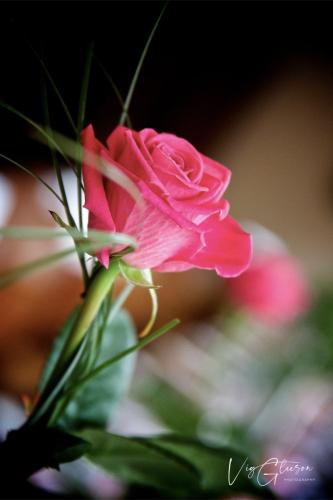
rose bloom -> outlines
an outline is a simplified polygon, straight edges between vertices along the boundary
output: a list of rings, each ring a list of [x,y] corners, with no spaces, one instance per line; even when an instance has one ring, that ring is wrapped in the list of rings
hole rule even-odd
[[[230,303],[247,311],[251,316],[264,323],[273,326],[282,326],[293,320],[306,311],[310,303],[310,292],[303,273],[297,260],[286,253],[262,253],[255,257],[249,269],[240,276],[226,282],[226,295]]]
[[[137,132],[123,126],[118,126],[107,139],[105,148],[95,137],[92,126],[88,126],[82,133],[83,146],[86,153],[83,164],[83,175],[85,190],[85,206],[89,211],[89,228],[111,232],[121,232],[134,236],[138,243],[136,250],[124,257],[127,263],[138,268],[149,268],[158,271],[182,271],[192,268],[215,269],[220,276],[226,277],[237,276],[248,267],[251,256],[251,238],[229,214],[229,204],[222,196],[229,183],[231,174],[226,167],[200,153],[187,141],[169,133],[158,133],[151,128]],[[124,188],[107,178],[95,168],[91,159],[92,154],[116,167],[134,183],[140,192],[144,203],[143,210]],[[115,249],[107,248],[98,253],[99,261],[107,268],[110,256]]]

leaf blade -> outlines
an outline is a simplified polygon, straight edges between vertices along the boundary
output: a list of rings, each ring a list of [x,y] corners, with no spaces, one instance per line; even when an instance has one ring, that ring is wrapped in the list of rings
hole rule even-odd
[[[86,426],[100,428],[105,428],[122,397],[126,394],[129,388],[133,373],[136,360],[136,356],[133,352],[132,354],[123,358],[119,363],[112,365],[99,374],[77,390],[71,397],[62,414],[57,422],[61,427],[68,431],[74,431]],[[135,342],[135,331],[134,326],[128,314],[122,311],[113,319],[112,323],[107,324],[103,334],[101,345],[93,367],[107,360],[107,358],[118,354]]]
[[[79,433],[79,436],[91,443],[91,447],[88,451],[86,455],[88,459],[108,472],[114,474],[127,484],[131,484],[148,485],[159,490],[171,491],[181,497],[187,490],[192,490],[191,485],[196,484],[198,480],[196,471],[188,462],[181,459],[169,452],[164,451],[155,446],[151,446],[148,440],[142,440],[134,438],[129,438],[93,429],[89,429]]]

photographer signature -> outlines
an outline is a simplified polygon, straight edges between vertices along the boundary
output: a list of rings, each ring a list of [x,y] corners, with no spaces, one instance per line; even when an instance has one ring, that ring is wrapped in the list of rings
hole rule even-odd
[[[270,484],[276,485],[277,479],[281,476],[285,475],[288,473],[295,477],[294,481],[299,479],[297,478],[303,473],[314,471],[312,466],[304,465],[299,461],[293,461],[284,459],[280,460],[275,457],[270,458],[261,464],[255,466],[248,464],[248,456],[243,462],[241,466],[233,476],[232,471],[232,465],[233,459],[229,458],[228,475],[228,482],[229,486],[233,485],[242,471],[246,472],[249,479],[255,478],[259,486],[266,486]],[[307,478],[307,480],[314,480],[311,478]],[[290,477],[284,479],[290,480]]]

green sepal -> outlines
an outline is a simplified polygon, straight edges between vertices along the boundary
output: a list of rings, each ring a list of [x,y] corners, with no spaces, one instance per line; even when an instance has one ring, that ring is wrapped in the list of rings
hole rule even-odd
[[[127,264],[123,261],[119,259],[119,268],[121,273],[126,280],[130,283],[134,285],[143,287],[148,288],[149,293],[151,300],[151,312],[150,317],[146,325],[139,335],[140,338],[144,337],[149,334],[156,320],[158,312],[158,300],[156,292],[156,288],[160,288],[154,285],[151,270],[149,269],[140,269],[132,267]]]
[[[136,286],[138,286],[157,289],[161,287],[158,285],[154,285],[152,280],[151,271],[148,269],[140,269],[130,266],[126,263],[120,259],[119,264],[119,268],[121,273],[125,280]]]

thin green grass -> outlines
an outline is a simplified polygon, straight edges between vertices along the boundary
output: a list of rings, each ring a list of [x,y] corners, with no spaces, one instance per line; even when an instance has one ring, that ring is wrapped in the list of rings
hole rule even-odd
[[[130,85],[128,91],[123,107],[123,110],[119,122],[120,126],[124,124],[126,120],[133,95],[141,70],[149,48],[155,33],[163,15],[168,4],[166,1],[158,17],[148,38],[142,53],[135,71]]]

